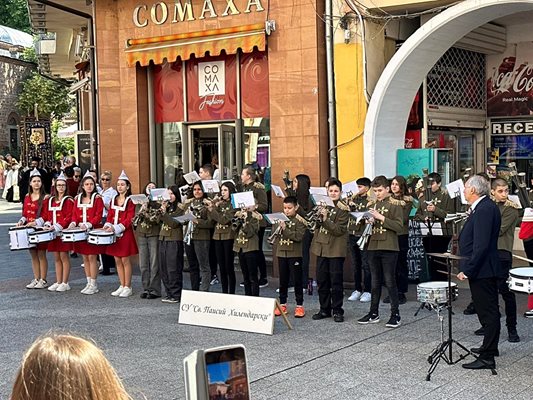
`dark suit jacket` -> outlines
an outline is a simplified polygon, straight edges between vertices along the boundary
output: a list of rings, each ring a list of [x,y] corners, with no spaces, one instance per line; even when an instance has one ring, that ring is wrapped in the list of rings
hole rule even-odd
[[[501,216],[497,205],[486,195],[477,205],[465,223],[459,237],[459,254],[467,259],[460,260],[460,270],[471,280],[494,277],[502,277],[502,272],[500,266],[497,245],[501,223]]]

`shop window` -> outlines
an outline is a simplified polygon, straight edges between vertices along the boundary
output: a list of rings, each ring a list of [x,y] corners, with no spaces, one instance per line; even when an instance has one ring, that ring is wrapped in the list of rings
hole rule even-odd
[[[174,184],[180,184],[183,173],[183,162],[182,139],[183,127],[182,123],[172,122],[156,125],[157,144],[158,150],[157,154],[162,154],[162,158],[158,160],[158,175],[160,182],[162,180],[165,187]]]

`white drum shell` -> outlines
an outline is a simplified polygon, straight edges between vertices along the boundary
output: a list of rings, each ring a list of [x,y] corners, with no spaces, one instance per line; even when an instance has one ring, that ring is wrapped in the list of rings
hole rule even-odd
[[[447,303],[448,299],[448,282],[442,281],[433,281],[422,283],[417,285],[417,299],[419,302],[426,303],[434,305],[438,305]],[[451,283],[453,296],[452,297],[452,301],[457,299],[458,293],[457,283]]]
[[[75,242],[86,241],[87,239],[87,233],[85,230],[77,229],[76,230],[70,229],[71,230],[67,229],[65,231],[64,229],[61,238],[62,242]]]
[[[23,227],[21,228],[9,228],[10,242],[10,250],[14,251],[15,250],[20,250],[32,248],[36,247],[36,245],[29,242],[29,233],[36,231],[32,226],[27,228]]]
[[[87,240],[89,244],[90,243],[96,245],[109,245],[115,243],[116,239],[116,235],[112,232],[108,232],[101,230],[97,230],[89,232]]]
[[[533,294],[533,268],[529,267],[525,267],[521,268],[515,268],[510,271],[510,275],[507,281],[510,290],[529,294]]]
[[[39,244],[39,243],[48,242],[54,240],[56,237],[56,232],[53,230],[48,230],[42,231],[35,231],[31,233],[28,234],[30,243]]]

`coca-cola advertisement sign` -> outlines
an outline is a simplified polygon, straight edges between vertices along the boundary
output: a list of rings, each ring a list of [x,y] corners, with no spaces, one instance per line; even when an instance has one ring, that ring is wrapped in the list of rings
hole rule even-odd
[[[509,46],[504,54],[494,55],[487,56],[487,116],[492,117],[521,116],[528,116],[533,114],[533,43],[527,42],[512,44]]]

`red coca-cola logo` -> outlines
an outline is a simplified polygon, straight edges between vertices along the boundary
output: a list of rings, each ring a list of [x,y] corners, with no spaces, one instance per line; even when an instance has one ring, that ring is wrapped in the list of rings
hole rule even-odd
[[[495,71],[492,78],[492,90],[495,94],[499,93],[512,92],[516,94],[522,93],[523,91],[528,92],[533,89],[533,66],[523,64],[516,70],[503,73],[498,73]]]

